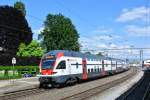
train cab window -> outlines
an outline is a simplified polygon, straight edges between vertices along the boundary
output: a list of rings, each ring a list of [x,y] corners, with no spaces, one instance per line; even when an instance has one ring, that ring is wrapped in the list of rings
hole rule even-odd
[[[64,61],[62,61],[58,64],[57,69],[65,69],[66,67],[66,62]]]

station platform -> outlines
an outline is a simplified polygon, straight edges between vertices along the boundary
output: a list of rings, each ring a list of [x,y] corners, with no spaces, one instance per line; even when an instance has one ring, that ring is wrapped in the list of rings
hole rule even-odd
[[[134,76],[133,76],[129,79],[120,84],[113,87],[104,91],[105,92],[102,92],[99,94],[93,96],[87,99],[88,100],[114,100],[118,97],[124,93],[129,89],[135,84],[143,77],[144,73],[142,70],[142,69],[139,68],[137,74]]]
[[[26,78],[17,79],[5,80],[0,80],[0,94],[2,94],[8,92],[20,90],[32,88],[37,87],[39,84],[38,77],[30,77]]]

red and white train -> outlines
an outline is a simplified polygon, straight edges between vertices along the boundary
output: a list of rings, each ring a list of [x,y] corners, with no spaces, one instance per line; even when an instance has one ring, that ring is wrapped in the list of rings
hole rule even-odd
[[[128,69],[128,65],[126,61],[118,59],[116,59],[108,57],[102,57],[94,55],[86,54],[72,51],[62,50],[54,50],[44,55],[41,60],[40,65],[40,75],[36,75],[39,77],[40,85],[41,86],[43,87],[51,85],[57,87],[62,85],[63,84],[72,84],[80,81],[81,80],[87,80],[92,78],[99,77],[106,75],[113,74],[123,71],[127,70]]]

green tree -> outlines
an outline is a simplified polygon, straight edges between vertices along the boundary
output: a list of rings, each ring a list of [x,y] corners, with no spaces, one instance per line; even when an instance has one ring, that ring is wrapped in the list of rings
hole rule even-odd
[[[17,56],[28,57],[41,57],[43,55],[44,51],[40,46],[40,45],[37,41],[33,40],[32,41],[29,45],[25,45],[24,43],[21,43],[19,47],[19,51],[17,52]]]
[[[3,51],[4,52],[0,52],[0,55],[7,55],[12,56],[16,55],[16,53],[18,50],[18,48],[21,42],[22,43],[29,44],[32,40],[32,32],[30,27],[25,17],[26,16],[23,16],[21,11],[18,10],[13,7],[9,6],[0,6],[0,47],[2,47]]]
[[[101,53],[103,52],[99,52],[98,54],[95,55],[101,56],[105,56]]]
[[[86,54],[90,54],[92,53],[88,51],[86,52],[84,53]]]
[[[14,4],[14,8],[15,8],[21,11],[24,16],[26,16],[26,12],[24,3],[20,1],[18,1]]]
[[[79,51],[80,45],[79,47],[79,43],[78,41],[79,35],[77,31],[69,18],[67,18],[60,14],[52,15],[54,14],[48,14],[48,15],[45,22],[44,23],[45,26],[43,31],[42,31],[41,35],[43,39],[43,42],[42,42],[44,46],[45,46],[47,51],[54,50],[68,50]]]

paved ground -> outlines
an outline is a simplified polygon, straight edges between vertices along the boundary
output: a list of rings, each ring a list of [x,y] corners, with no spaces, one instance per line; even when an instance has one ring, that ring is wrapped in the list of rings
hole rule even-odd
[[[144,74],[144,72],[140,70],[139,69],[137,74],[138,75],[136,75],[131,78],[120,84],[105,91],[99,94],[89,98],[86,100],[116,100],[114,99],[118,97],[129,89],[136,83],[141,79]]]
[[[1,80],[0,83],[0,94],[4,93],[5,92],[10,91],[8,92],[22,89],[27,89],[28,88],[37,86],[39,83],[38,78],[36,77],[32,77],[28,78],[17,79],[9,80]]]

